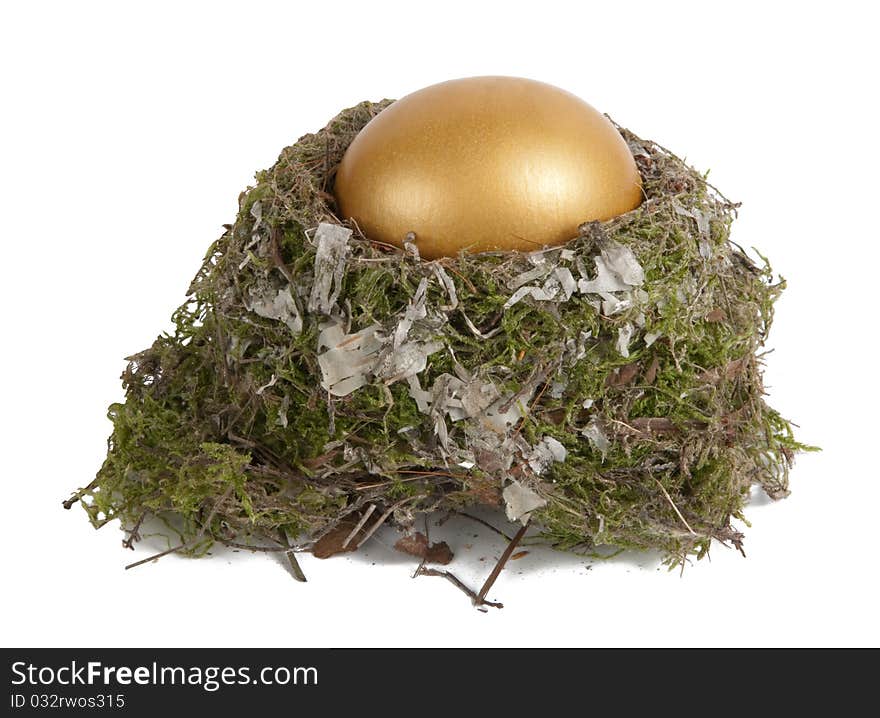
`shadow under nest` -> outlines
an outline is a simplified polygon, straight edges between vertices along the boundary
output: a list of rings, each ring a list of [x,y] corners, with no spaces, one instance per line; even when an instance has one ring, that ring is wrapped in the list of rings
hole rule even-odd
[[[145,518],[159,517],[180,540],[169,550],[202,556],[212,543],[280,550],[311,548],[319,557],[354,549],[383,523],[402,528],[407,550],[429,561],[445,562],[414,528],[419,514],[492,505],[522,525],[530,521],[554,547],[590,551],[601,545],[661,550],[674,564],[706,553],[713,538],[741,548],[742,536],[730,523],[740,517],[753,484],[775,499],[786,495],[792,453],[804,447],[794,439],[790,424],[764,402],[759,356],[783,282],[775,282],[767,261],[757,264],[728,239],[736,208],[675,155],[622,129],[642,174],[645,199],[639,208],[610,221],[585,223],[568,244],[530,253],[497,252],[422,262],[411,246],[406,251],[373,242],[334,215],[332,175],[352,137],[390,102],[357,104],[282,152],[277,163],[240,196],[238,218],[212,246],[173,319],[175,329],[132,357],[122,376],[126,399],[108,409],[113,426],[106,458],[94,481],[64,504],[82,503],[96,527],[118,518],[133,543]]]

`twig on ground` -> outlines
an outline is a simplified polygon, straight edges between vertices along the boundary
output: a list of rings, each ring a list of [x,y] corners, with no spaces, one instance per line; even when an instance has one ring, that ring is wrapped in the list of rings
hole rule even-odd
[[[499,576],[501,571],[519,542],[525,534],[528,528],[530,522],[530,518],[521,527],[510,542],[483,585],[477,597],[477,606],[486,603],[485,597]]]
[[[420,567],[415,575],[434,576],[443,577],[449,581],[467,595],[475,606],[490,606],[496,608],[503,608],[503,604],[486,600],[480,596],[449,571],[430,568]]]
[[[183,543],[162,552],[153,555],[125,566],[125,571],[149,562],[157,560],[162,557],[176,552],[188,546],[190,543]]]

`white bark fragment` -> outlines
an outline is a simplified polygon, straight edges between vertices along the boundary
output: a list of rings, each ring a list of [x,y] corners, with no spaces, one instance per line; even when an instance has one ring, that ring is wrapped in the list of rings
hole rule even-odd
[[[377,377],[384,380],[387,385],[423,372],[427,366],[428,356],[442,349],[445,345],[439,341],[422,342],[416,341],[409,341],[395,349],[391,346],[390,351],[384,352],[381,360],[373,367],[373,371]]]
[[[586,356],[587,350],[587,343],[592,337],[592,330],[581,331],[577,339],[571,338],[567,340],[565,345],[566,349],[566,358],[570,364],[576,363]]]
[[[528,394],[512,401],[508,396],[498,400],[481,415],[480,419],[483,426],[499,434],[505,434],[527,414],[527,405],[534,393],[534,389],[529,388]]]
[[[534,285],[520,286],[504,304],[504,310],[516,304],[526,296],[530,296],[537,301],[568,301],[578,286],[570,270],[565,267],[556,267],[545,281],[543,285],[539,287]]]
[[[261,395],[267,389],[275,385],[277,381],[277,376],[273,373],[270,379],[270,381],[258,388],[255,395]]]
[[[564,462],[567,456],[567,449],[556,439],[552,437],[544,437],[534,448],[527,458],[529,465],[536,474],[540,475],[554,462]]]
[[[595,416],[589,423],[580,433],[587,438],[596,449],[600,451],[603,455],[607,452],[611,444]]]
[[[546,505],[546,501],[534,491],[514,480],[509,485],[505,487],[502,493],[506,506],[506,516],[511,521],[519,521],[524,525],[528,522],[531,512]]]
[[[633,303],[630,292],[626,292],[622,298],[619,298],[610,293],[604,292],[599,295],[603,298],[602,305],[602,313],[606,316],[612,316],[622,312],[631,307]]]
[[[367,375],[372,369],[382,344],[376,333],[380,329],[380,325],[372,325],[359,332],[346,335],[340,324],[333,323],[328,325],[320,332],[318,340],[318,350],[326,346],[328,350],[318,355],[318,361],[322,374],[321,386],[335,396],[345,396],[367,383]]]
[[[595,280],[583,277],[577,282],[578,290],[583,294],[592,294],[600,296],[603,301],[597,307],[606,316],[613,316],[632,307],[636,296],[641,297],[642,290],[637,290],[645,281],[644,271],[634,254],[629,248],[613,240],[608,240],[603,243],[599,256],[594,257],[596,272]]]
[[[303,326],[303,320],[289,286],[275,291],[269,290],[260,295],[252,296],[246,305],[249,310],[264,318],[285,322],[293,334],[301,333]]]
[[[401,319],[394,331],[393,337],[392,348],[396,350],[400,348],[406,340],[409,332],[414,322],[427,316],[426,303],[426,295],[428,280],[427,278],[422,278]]]
[[[631,288],[608,264],[606,260],[603,256],[598,256],[594,258],[597,275],[595,279],[591,280],[580,279],[578,283],[578,289],[583,294],[602,294],[620,291],[627,291]]]
[[[627,358],[630,356],[629,345],[635,329],[631,323],[628,323],[618,329],[618,339],[616,345],[617,350],[623,357]]]
[[[458,308],[458,300],[456,288],[453,280],[439,263],[435,262],[432,264],[435,275],[440,283],[446,290],[449,297],[449,305],[443,305],[439,307],[442,311],[449,312],[453,311]]]
[[[433,397],[432,393],[423,389],[417,375],[413,375],[407,378],[409,386],[409,394],[412,399],[416,401],[418,409],[421,413],[428,414]]]
[[[604,259],[608,268],[616,274],[626,284],[634,287],[643,285],[645,279],[644,270],[630,248],[614,240],[606,240],[601,247],[601,255]]]
[[[313,313],[331,314],[341,291],[346,267],[346,260],[349,250],[348,241],[352,234],[351,230],[335,224],[322,223],[317,226],[314,237],[317,247],[315,262],[315,275],[308,303],[308,310]]]
[[[515,290],[536,280],[541,279],[551,272],[552,267],[547,265],[540,265],[532,269],[518,275],[507,284],[511,290]]]
[[[503,306],[504,309],[508,309],[518,303],[527,296],[531,296],[537,301],[553,301],[553,296],[547,293],[541,288],[533,286],[526,286],[518,289],[507,301]]]
[[[282,400],[276,420],[276,424],[284,428],[288,428],[288,414],[290,402],[290,396],[285,395]]]
[[[699,247],[699,251],[702,258],[709,259],[714,255],[713,249],[710,243],[711,235],[711,230],[709,216],[697,208],[687,209],[676,201],[673,201],[673,208],[677,214],[694,219],[700,234]]]
[[[552,384],[549,391],[549,397],[558,399],[562,397],[567,387],[567,382],[561,381],[557,381]]]

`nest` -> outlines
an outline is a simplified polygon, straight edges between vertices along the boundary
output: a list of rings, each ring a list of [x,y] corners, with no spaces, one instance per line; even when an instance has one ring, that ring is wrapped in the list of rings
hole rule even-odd
[[[705,554],[714,538],[741,547],[742,534],[733,526],[756,484],[774,499],[788,494],[788,466],[797,448],[789,423],[763,401],[760,355],[782,285],[764,259],[757,263],[728,239],[737,208],[675,155],[622,129],[642,175],[646,199],[638,209],[609,221],[585,223],[567,244],[530,253],[496,252],[423,262],[415,241],[402,250],[372,241],[334,215],[333,172],[355,134],[389,102],[358,104],[292,146],[240,196],[238,218],[211,247],[173,321],[176,328],[130,359],[122,377],[126,399],[108,409],[113,426],[106,459],[93,482],[65,503],[80,501],[97,527],[118,518],[133,543],[144,520],[156,516],[181,538],[171,549],[201,555],[214,543],[270,549],[311,548],[319,557],[355,548],[384,522],[402,527],[410,546],[425,546],[412,524],[419,513],[487,506],[521,525],[530,522],[554,547],[592,551],[604,546],[660,550],[674,563]]]

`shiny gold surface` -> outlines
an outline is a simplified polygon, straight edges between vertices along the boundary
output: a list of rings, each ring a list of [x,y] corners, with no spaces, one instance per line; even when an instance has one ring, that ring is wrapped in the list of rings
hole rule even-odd
[[[499,249],[532,250],[570,240],[584,220],[607,219],[635,208],[642,201],[640,177],[628,147],[611,123],[591,106],[568,92],[537,81],[508,77],[477,77],[449,81],[422,89],[399,100],[380,113],[354,138],[339,167],[334,188],[342,219],[353,218],[369,238],[401,246],[407,232],[416,232],[416,243],[425,259],[454,255],[461,250],[480,251]]]

